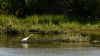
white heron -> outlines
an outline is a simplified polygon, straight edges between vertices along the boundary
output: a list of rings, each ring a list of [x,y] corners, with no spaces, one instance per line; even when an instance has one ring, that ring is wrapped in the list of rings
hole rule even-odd
[[[34,34],[31,34],[27,37],[22,39],[21,41],[27,41],[29,38],[30,37]]]

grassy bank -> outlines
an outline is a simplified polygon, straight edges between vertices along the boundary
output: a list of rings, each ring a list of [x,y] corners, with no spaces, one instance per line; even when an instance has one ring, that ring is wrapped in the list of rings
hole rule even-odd
[[[82,31],[95,30],[93,31],[98,30],[96,31],[100,30],[100,24],[97,20],[96,23],[92,24],[89,22],[84,21],[84,25],[83,23],[80,23],[80,21],[74,21],[77,19],[82,18],[82,21],[84,19],[85,20],[83,17],[78,17],[74,19],[74,18],[75,17],[71,18],[67,16],[61,15],[36,15],[30,16],[23,18],[18,18],[12,15],[0,15],[0,33],[26,33],[30,32],[39,33],[65,33],[73,31],[80,31],[84,30]],[[75,20],[71,20],[72,19],[73,19]]]

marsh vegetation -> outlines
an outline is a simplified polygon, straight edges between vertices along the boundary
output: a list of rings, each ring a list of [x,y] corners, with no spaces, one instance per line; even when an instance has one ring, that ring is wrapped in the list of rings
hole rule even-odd
[[[43,0],[22,0],[24,1],[16,0],[17,1],[13,0],[0,0],[0,33],[11,34],[27,34],[31,33],[46,34],[67,34],[73,32],[78,32],[87,33],[87,32],[91,34],[91,33],[95,33],[95,32],[99,33],[100,31],[100,20],[99,16],[100,12],[99,9],[100,11],[100,1],[98,0],[94,0],[96,1],[92,0],[91,1],[89,0],[60,0],[62,1],[58,0],[50,0],[52,1],[47,0],[41,1]],[[70,38],[72,37],[68,38],[68,40],[72,39],[72,40],[75,38]],[[80,38],[81,40],[81,35]]]

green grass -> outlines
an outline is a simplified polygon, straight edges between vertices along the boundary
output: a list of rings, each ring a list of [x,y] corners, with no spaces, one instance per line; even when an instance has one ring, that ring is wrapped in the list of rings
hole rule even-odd
[[[71,31],[80,31],[82,29],[95,29],[93,30],[98,29],[100,28],[100,23],[92,24],[90,22],[83,24],[80,23],[80,22],[74,20],[77,19],[76,17],[75,19],[71,21],[69,20],[73,19],[67,16],[61,15],[37,15],[29,16],[25,18],[17,18],[16,16],[12,15],[0,15],[0,33],[24,33],[29,31],[30,30],[35,30],[39,32],[50,33],[65,33]],[[81,17],[78,17],[78,19],[80,18],[81,20]],[[83,21],[83,16],[82,19]]]
[[[27,22],[35,24],[59,24],[67,22],[67,17],[66,17],[62,15],[35,15],[33,16],[28,16],[25,20],[25,22]]]

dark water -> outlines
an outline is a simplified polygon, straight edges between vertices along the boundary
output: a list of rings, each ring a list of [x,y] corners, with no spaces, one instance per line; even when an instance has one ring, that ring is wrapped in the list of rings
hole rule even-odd
[[[100,40],[99,36],[100,37],[99,33],[98,35],[92,34],[87,35],[85,34],[80,34],[80,35],[74,34],[71,36],[69,37],[73,38],[72,37],[76,38],[74,40],[77,38],[79,40],[80,40],[79,37],[81,36],[83,40],[83,38],[84,38],[90,41],[91,42],[73,42],[75,41],[71,42],[67,42],[63,41],[63,42],[59,40],[61,37],[62,41],[64,38],[65,40],[67,36],[68,39],[68,35],[41,35],[35,34],[31,37],[30,37],[26,43],[23,43],[19,41],[30,34],[26,35],[2,35],[1,33],[0,38],[0,56],[100,56],[100,43],[98,42],[97,42],[96,43],[91,41],[99,41]],[[53,40],[58,39],[58,41],[52,41],[53,38]],[[89,39],[86,38],[89,37]]]

